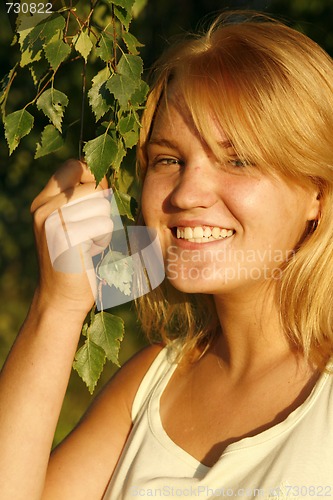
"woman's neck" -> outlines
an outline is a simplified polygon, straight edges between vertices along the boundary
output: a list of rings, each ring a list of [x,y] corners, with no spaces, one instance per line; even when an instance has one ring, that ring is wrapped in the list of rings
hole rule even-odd
[[[227,297],[218,295],[214,297],[222,334],[215,340],[214,349],[224,367],[228,371],[230,376],[237,378],[271,367],[291,357],[295,357],[295,361],[300,358],[299,353],[290,344],[285,336],[274,294],[272,290],[257,290],[256,293],[245,293]]]

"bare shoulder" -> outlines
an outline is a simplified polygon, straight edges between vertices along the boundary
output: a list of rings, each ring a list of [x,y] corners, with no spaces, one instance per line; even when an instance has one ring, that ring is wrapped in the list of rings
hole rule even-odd
[[[163,344],[147,346],[135,355],[120,368],[96,399],[77,427],[54,452],[51,458],[47,476],[44,498],[49,500],[59,498],[59,492],[63,500],[75,498],[94,498],[101,497],[113,472],[132,427],[131,411],[134,398],[142,380],[155,358],[163,348]],[[82,482],[82,460],[89,471],[89,476]],[[79,491],[82,487],[82,497]]]
[[[90,411],[96,411],[96,407],[101,406],[103,413],[109,407],[111,412],[116,398],[118,408],[122,410],[123,416],[131,425],[131,416],[132,404],[137,391],[145,375],[156,357],[163,348],[162,344],[158,344],[146,347],[137,353],[131,358],[119,369],[106,386],[90,410],[87,415],[89,417]]]
[[[105,395],[107,398],[108,393],[115,391],[120,391],[123,395],[126,401],[127,401],[128,409],[131,410],[133,399],[142,380],[152,363],[164,346],[161,344],[155,344],[147,347],[138,352],[123,365],[111,380],[105,389],[106,394]]]

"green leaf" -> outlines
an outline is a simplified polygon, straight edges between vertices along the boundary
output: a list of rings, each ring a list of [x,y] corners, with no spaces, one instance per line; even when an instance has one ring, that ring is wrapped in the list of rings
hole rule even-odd
[[[16,23],[17,33],[21,33],[28,30],[30,32],[35,26],[53,15],[55,14],[53,13],[39,13],[37,12],[32,15],[29,14],[31,13],[24,13],[20,11],[16,19]]]
[[[108,67],[106,67],[99,72],[93,79],[93,84],[91,88],[88,93],[88,97],[90,105],[96,117],[96,120],[99,120],[111,107],[114,103],[112,97],[110,93],[106,87],[106,83],[110,75],[110,71]]]
[[[10,155],[11,155],[18,145],[21,139],[30,132],[33,126],[34,121],[34,117],[28,112],[24,109],[21,109],[10,114],[6,116],[4,120],[5,132],[6,139],[9,147]]]
[[[132,130],[135,125],[135,119],[133,114],[131,113],[121,117],[118,122],[118,127],[117,127],[120,134],[123,135]]]
[[[140,86],[141,80],[141,74],[143,70],[143,64],[142,60],[139,56],[128,54],[123,54],[117,66],[117,73],[110,78],[106,85],[106,86],[118,101],[121,107],[126,107],[131,99],[136,90]]]
[[[113,59],[114,42],[112,37],[107,33],[106,32],[102,32],[96,48],[96,55],[102,59],[103,61],[107,62]]]
[[[119,210],[120,215],[124,215],[128,217],[129,219],[134,220],[133,213],[132,215],[131,204],[132,206],[134,201],[133,198],[128,194],[120,191],[114,186],[113,185],[113,190],[118,210]]]
[[[119,103],[121,107],[127,107],[129,101],[131,97],[135,90],[136,85],[135,81],[132,81],[131,78],[118,74],[114,74],[108,81],[105,85],[108,90],[113,94],[115,98]]]
[[[21,67],[25,67],[33,62],[39,61],[42,57],[42,52],[43,44],[42,40],[38,39],[33,43],[26,43],[27,37],[22,42],[22,34],[21,32],[20,37],[21,54],[20,65]]]
[[[131,113],[121,118],[118,123],[118,130],[122,137],[125,143],[126,148],[131,148],[137,144],[139,135],[139,125],[133,113]]]
[[[134,272],[134,266],[132,257],[123,255],[121,252],[110,250],[102,260],[98,269],[98,274],[101,279],[106,281],[109,286],[114,286],[126,296],[130,296]]]
[[[124,333],[124,321],[119,317],[104,311],[95,315],[92,323],[88,329],[88,335],[92,341],[103,349],[106,354],[107,359],[119,366],[119,362],[118,355],[119,357],[120,344],[123,339]]]
[[[34,83],[36,85],[40,83],[40,79],[46,74],[49,68],[49,65],[47,61],[43,58],[39,60],[31,63],[29,67],[30,72]]]
[[[61,135],[56,128],[52,125],[47,125],[42,132],[41,137],[41,143],[37,144],[36,152],[35,155],[35,159],[44,156],[53,152],[59,149],[64,145],[64,141]]]
[[[127,30],[128,30],[132,19],[132,15],[131,10],[126,10],[116,6],[114,8],[114,13],[115,15],[118,19],[124,26],[126,29]]]
[[[59,14],[55,13],[49,18],[40,22],[32,29],[28,35],[25,40],[29,45],[33,45],[37,40],[43,39],[46,43],[50,42],[52,38],[54,38],[55,34],[58,34],[59,38],[65,26],[65,21],[64,17]]]
[[[135,81],[135,88],[138,88],[141,79],[141,75],[143,71],[143,61],[139,56],[135,55],[127,54],[123,54],[117,66],[117,73],[132,79]]]
[[[19,42],[21,53],[20,67],[24,67],[34,61],[38,61],[42,55],[42,41],[39,39],[33,44],[29,38],[29,35],[37,24],[42,21],[44,17],[41,17],[41,15],[36,15],[31,16],[28,14],[24,15],[21,11],[17,17],[17,22],[16,20],[18,35],[19,33]]]
[[[85,322],[82,327],[82,331],[81,332],[83,336],[87,337],[88,330],[89,324],[89,320],[87,319],[86,318]],[[94,310],[93,308],[90,312],[90,315],[92,319],[94,316]]]
[[[113,162],[113,161],[117,154],[117,144],[106,132],[96,138],[87,142],[85,145],[83,150],[85,155],[85,159],[90,169],[94,175],[97,183],[99,183],[102,179]]]
[[[88,337],[82,347],[77,351],[73,365],[74,370],[75,369],[86,384],[91,394],[92,394],[103,369],[105,363],[106,357],[104,350],[99,346],[97,345]]]
[[[126,156],[126,150],[124,146],[123,141],[118,139],[117,144],[117,154],[112,164],[113,168],[116,172],[120,170],[119,169],[124,157]]]
[[[142,80],[141,79],[138,87],[135,91],[131,97],[131,104],[135,109],[144,103],[147,97],[149,91],[149,87],[147,83]]]
[[[126,148],[130,148],[129,149],[136,145],[137,145],[139,136],[139,128],[138,128],[135,130],[130,131],[123,136],[125,143]]]
[[[57,129],[61,132],[62,128],[62,120],[64,113],[64,111],[68,103],[68,99],[65,94],[53,88],[44,91],[37,101],[37,105],[38,109],[42,111],[50,120]]]
[[[130,53],[137,56],[138,52],[137,47],[143,47],[144,45],[139,42],[135,36],[128,32],[123,32],[122,37]]]
[[[135,182],[135,175],[129,170],[124,166],[119,172],[117,176],[116,182],[116,186],[113,186],[113,189],[116,189],[120,191],[120,192],[129,193],[132,189]],[[134,167],[131,164],[130,167]],[[133,203],[131,200],[131,201],[133,206]],[[133,209],[132,212],[133,214]]]
[[[35,61],[41,60],[43,44],[48,42],[52,39],[58,31],[59,37],[65,25],[65,21],[63,17],[57,14],[48,15],[42,14],[35,14],[32,16],[19,13],[17,22],[19,35],[19,42],[21,50],[21,58],[20,65],[23,67]]]
[[[85,60],[87,62],[88,55],[89,55],[92,49],[93,45],[93,44],[87,32],[82,30],[76,37],[74,37],[73,41],[75,48],[82,56]]]
[[[8,95],[11,86],[14,79],[16,75],[16,72],[17,64],[1,79],[0,86],[0,105],[1,113],[4,118],[5,114],[5,108]]]
[[[64,42],[60,39],[47,44],[44,49],[45,55],[53,70],[56,70],[59,66],[69,55],[71,51],[69,45]]]
[[[135,2],[135,0],[104,0],[109,6],[111,9],[114,5],[114,11],[116,16],[119,20],[126,28],[128,30],[132,17],[132,9]]]

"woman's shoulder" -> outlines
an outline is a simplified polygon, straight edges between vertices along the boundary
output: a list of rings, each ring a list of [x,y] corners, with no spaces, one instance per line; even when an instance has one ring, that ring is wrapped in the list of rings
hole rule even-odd
[[[127,361],[116,374],[114,378],[118,385],[122,387],[130,409],[135,396],[135,395],[147,373],[162,351],[166,349],[165,344],[152,344],[142,349]]]
[[[106,484],[119,458],[132,426],[132,403],[143,379],[156,358],[164,347],[161,343],[144,348],[127,361],[115,374],[94,401],[88,411],[74,430],[55,451],[50,462],[49,472],[53,485],[64,470],[75,476],[78,472],[80,462],[83,455],[90,457],[88,461],[95,477],[94,483]],[[95,461],[97,452],[99,459]]]
[[[106,387],[106,393],[114,394],[118,393],[126,409],[126,413],[130,416],[132,415],[132,405],[138,391],[142,385],[143,380],[147,380],[147,374],[151,373],[152,367],[157,365],[159,359],[164,359],[167,349],[164,344],[153,344],[143,348],[143,349],[138,352],[125,363],[117,372]]]
[[[154,373],[157,373],[164,369],[164,366],[169,365],[169,358],[168,354],[170,349],[163,344],[152,344],[142,349],[132,357],[120,368],[106,385],[94,402],[88,411],[84,420],[98,422],[99,428],[108,428],[110,425],[110,419],[117,421],[117,427],[120,435],[126,436],[131,428],[133,421],[133,403],[144,396],[144,389],[149,390],[150,384],[150,380],[154,378]]]
[[[129,360],[118,372],[115,378],[115,381],[118,387],[122,387],[123,401],[126,401],[127,414],[131,416],[131,420],[134,420],[141,406],[155,386],[170,370],[177,365],[177,355],[180,347],[178,342],[173,342],[167,346],[161,343],[151,345],[140,351]]]

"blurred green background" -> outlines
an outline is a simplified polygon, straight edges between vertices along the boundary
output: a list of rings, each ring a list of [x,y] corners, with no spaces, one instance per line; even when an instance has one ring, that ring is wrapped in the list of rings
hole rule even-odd
[[[63,151],[37,160],[33,159],[36,142],[43,127],[41,123],[36,132],[24,138],[18,149],[9,158],[2,125],[0,131],[0,331],[0,367],[3,364],[28,309],[38,274],[29,209],[31,202],[60,163],[69,156],[77,156],[78,131],[73,130]],[[167,45],[176,36],[188,31],[194,31],[206,24],[219,12],[226,9],[252,9],[276,14],[307,34],[333,55],[333,0],[148,0],[147,6],[133,23],[131,30],[145,46],[141,52],[147,70]],[[59,442],[74,426],[92,399],[86,388],[75,372],[73,372],[58,427],[55,442]],[[120,358],[122,363],[145,343],[144,337],[136,321],[132,306],[123,307],[109,312],[122,315],[126,324],[126,335],[122,345]],[[0,80],[18,60],[18,54],[15,48],[11,46],[13,31],[2,2],[0,13],[1,26],[0,35]],[[70,91],[74,84],[78,87],[82,72],[79,66],[73,65],[60,75],[63,91],[69,95],[74,104],[71,110],[80,108],[80,96]],[[30,76],[24,73],[11,94],[7,107],[8,112],[18,109],[21,102],[26,103],[26,95],[31,95],[28,88],[32,83]],[[96,390],[94,397],[116,368],[109,365],[105,370]],[[89,109],[85,125],[85,139],[89,134]],[[126,161],[133,163],[132,157]]]

